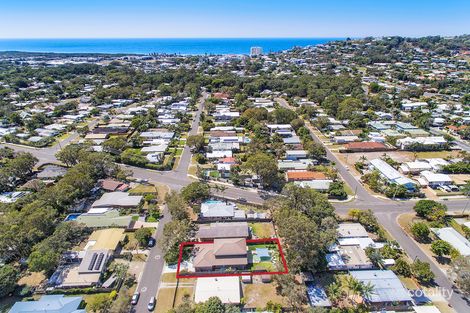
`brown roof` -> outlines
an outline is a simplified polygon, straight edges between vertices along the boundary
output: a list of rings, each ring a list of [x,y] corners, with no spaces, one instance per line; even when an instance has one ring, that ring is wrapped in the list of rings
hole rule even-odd
[[[236,132],[234,131],[210,131],[210,136],[213,137],[229,137],[236,136]]]
[[[101,186],[104,190],[113,191],[117,190],[123,183],[115,180],[110,179],[106,179],[101,182]]]
[[[320,172],[304,171],[288,171],[287,174],[287,179],[290,180],[322,180],[326,179],[326,178],[325,174]]]
[[[364,150],[373,149],[382,149],[386,148],[385,144],[378,142],[352,142],[345,145],[347,149],[366,149]]]
[[[218,239],[214,240],[214,243],[208,244],[199,244],[195,245],[196,255],[193,262],[195,268],[208,267],[233,266],[247,265],[248,263],[247,257],[246,242],[245,238],[235,238],[233,239]]]

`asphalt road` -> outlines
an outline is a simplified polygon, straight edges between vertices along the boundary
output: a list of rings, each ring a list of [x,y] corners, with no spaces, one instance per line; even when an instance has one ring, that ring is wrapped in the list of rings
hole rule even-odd
[[[165,262],[164,261],[162,249],[158,243],[150,249],[148,257],[143,270],[142,275],[138,284],[136,291],[140,293],[140,297],[138,303],[132,308],[131,312],[139,313],[144,312],[148,312],[147,306],[152,296],[156,297],[158,290]],[[153,236],[157,239],[162,237],[164,225],[170,221],[171,221],[171,217],[166,206],[165,206],[163,218],[160,219],[158,226]]]
[[[355,192],[356,196],[352,201],[346,202],[332,203],[339,214],[346,214],[349,208],[372,209],[382,225],[393,236],[412,259],[416,258],[430,263],[432,269],[436,276],[435,282],[439,287],[451,290],[452,284],[443,271],[439,269],[411,238],[406,235],[398,224],[396,219],[401,213],[412,212],[415,201],[395,201],[387,199],[378,198],[370,194],[363,186],[335,156],[327,149],[327,159],[333,162],[342,178]],[[129,166],[125,167],[132,170],[135,178],[147,179],[151,182],[165,184],[175,190],[179,190],[194,180],[187,176],[187,171],[191,158],[190,148],[185,147],[176,171],[162,172]],[[155,246],[150,252],[150,256],[145,267],[143,276],[138,288],[141,292],[141,298],[135,312],[147,312],[146,306],[151,296],[156,294],[164,262],[161,257],[161,250]],[[77,138],[78,134],[74,133],[70,137],[51,148],[40,149],[8,144],[3,144],[19,151],[29,151],[38,158],[40,164],[57,161],[54,155],[59,149]],[[260,204],[264,202],[256,190],[231,186],[227,185],[225,192],[216,192],[217,195],[230,199],[245,198],[248,202]],[[470,305],[458,294],[454,292],[449,302],[457,312],[470,312]],[[461,211],[469,205],[470,200],[466,199],[443,201],[451,211]],[[196,115],[189,134],[196,134],[204,100],[201,99]],[[161,234],[165,223],[171,219],[167,212],[160,222],[157,231],[157,239]],[[310,126],[310,131],[315,141],[322,143]],[[282,99],[277,99],[280,104],[289,108],[289,104]]]

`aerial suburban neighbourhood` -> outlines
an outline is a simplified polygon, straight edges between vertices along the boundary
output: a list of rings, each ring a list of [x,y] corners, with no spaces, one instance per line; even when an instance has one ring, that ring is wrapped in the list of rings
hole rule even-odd
[[[165,313],[306,312],[404,312],[431,313],[470,312],[470,35],[413,37],[390,36],[334,39],[272,51],[257,43],[242,53],[86,53],[2,51],[0,39],[0,312],[19,313],[115,313],[156,311]]]

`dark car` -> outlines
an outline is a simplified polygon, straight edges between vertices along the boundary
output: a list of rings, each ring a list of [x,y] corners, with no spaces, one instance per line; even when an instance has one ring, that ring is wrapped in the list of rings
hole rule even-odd
[[[136,305],[137,304],[140,297],[140,293],[139,292],[135,292],[132,297],[131,299],[131,303],[132,305]]]
[[[240,202],[246,203],[247,201],[245,198],[239,197],[238,200]]]
[[[156,301],[155,297],[151,297],[150,301],[149,302],[147,307],[149,311],[153,311],[155,307],[156,303]]]
[[[152,237],[150,237],[148,241],[148,247],[154,247],[156,243],[156,240]]]

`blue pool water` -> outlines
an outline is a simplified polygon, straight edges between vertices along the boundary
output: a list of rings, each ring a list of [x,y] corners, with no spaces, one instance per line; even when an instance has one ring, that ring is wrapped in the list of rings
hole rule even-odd
[[[82,214],[69,214],[65,219],[65,221],[74,221]]]

